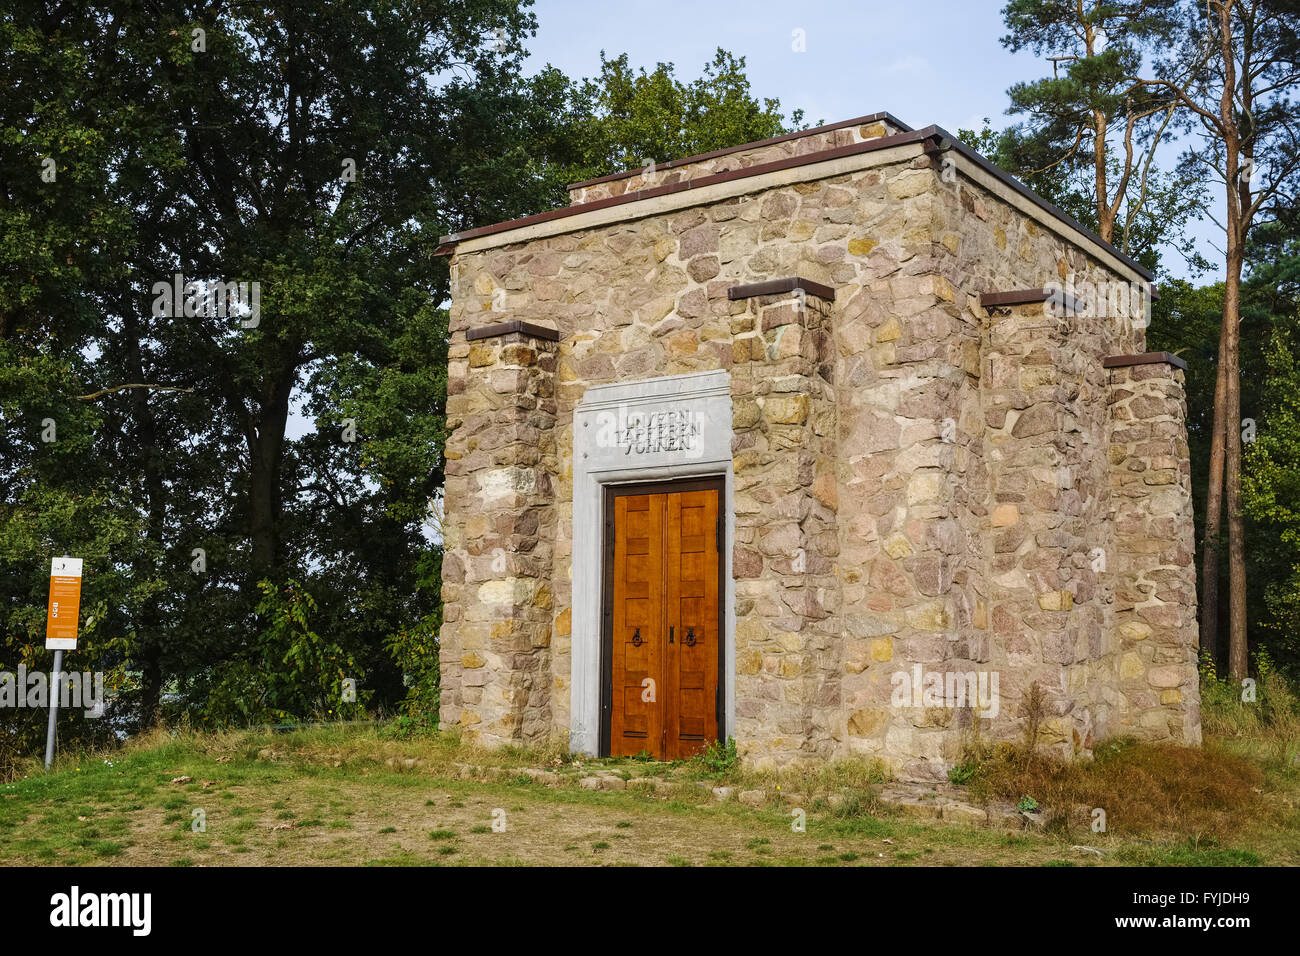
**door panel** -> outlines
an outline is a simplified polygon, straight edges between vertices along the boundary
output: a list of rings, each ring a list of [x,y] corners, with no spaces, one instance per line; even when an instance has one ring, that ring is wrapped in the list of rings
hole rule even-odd
[[[668,498],[667,543],[667,623],[674,638],[667,649],[665,683],[665,749],[668,760],[692,756],[717,738],[718,622],[718,581],[719,557],[717,548],[718,492],[712,489],[674,494]]]
[[[718,736],[718,691],[720,642],[719,601],[720,556],[718,551],[720,492],[719,488],[612,496],[612,544],[610,664],[610,754],[635,755],[644,751],[663,759],[680,759],[698,752]]]
[[[634,755],[644,751],[654,753],[662,740],[662,711],[656,704],[662,668],[663,643],[655,638],[664,628],[662,598],[664,573],[662,496],[641,495],[615,497],[615,522],[612,633],[612,675],[611,754]]]

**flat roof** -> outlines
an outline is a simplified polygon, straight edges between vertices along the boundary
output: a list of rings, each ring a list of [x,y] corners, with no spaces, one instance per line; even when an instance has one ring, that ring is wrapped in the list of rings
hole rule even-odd
[[[1084,236],[1150,282],[1155,274],[1119,250],[942,128],[932,125],[919,130],[907,130],[897,134],[775,160],[673,183],[668,183],[587,202],[573,204],[513,220],[475,228],[442,237],[434,255],[450,255],[460,241],[500,233],[615,206],[633,203],[661,196],[853,155],[915,143],[925,144],[927,151],[940,152],[952,149],[1071,229]],[[809,130],[674,161],[671,165],[681,165],[711,157],[868,122],[885,120],[902,128],[906,125],[883,112]],[[583,185],[640,174],[640,168],[589,181]]]

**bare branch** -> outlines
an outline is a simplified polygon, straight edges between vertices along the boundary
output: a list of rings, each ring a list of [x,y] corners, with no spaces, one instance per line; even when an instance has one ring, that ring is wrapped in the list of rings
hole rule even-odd
[[[130,389],[144,389],[167,392],[179,392],[190,393],[194,392],[194,388],[154,384],[132,383],[106,388],[84,395],[73,396],[79,400],[91,401],[106,395]]]

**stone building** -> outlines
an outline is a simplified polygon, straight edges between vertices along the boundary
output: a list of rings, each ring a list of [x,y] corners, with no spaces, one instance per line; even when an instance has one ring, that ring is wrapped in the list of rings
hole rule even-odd
[[[1018,740],[1034,724],[1038,743],[1069,756],[1116,735],[1200,742],[1193,532],[1181,359],[1144,350],[1152,275],[934,125],[917,131],[882,113],[573,185],[569,207],[448,236],[438,252],[452,257],[441,722],[485,744],[531,743],[566,734],[574,751],[682,756],[729,735],[755,765],[878,755],[905,777],[939,778],[971,737]]]

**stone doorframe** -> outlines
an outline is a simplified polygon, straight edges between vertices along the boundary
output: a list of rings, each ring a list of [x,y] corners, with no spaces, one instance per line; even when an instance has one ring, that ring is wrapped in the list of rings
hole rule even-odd
[[[571,703],[570,712],[570,750],[597,755],[600,741],[601,633],[604,487],[610,485],[701,477],[724,478],[722,509],[724,514],[723,573],[724,668],[719,676],[724,688],[724,726],[719,731],[723,740],[735,733],[735,589],[731,566],[734,525],[732,450],[733,431],[729,372],[721,370],[592,386],[574,411],[573,470]]]

